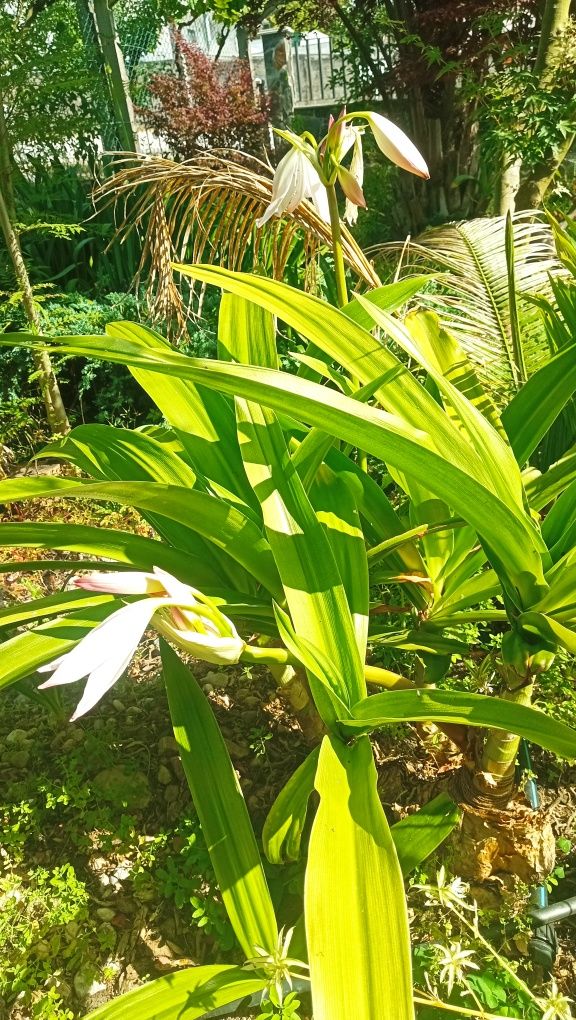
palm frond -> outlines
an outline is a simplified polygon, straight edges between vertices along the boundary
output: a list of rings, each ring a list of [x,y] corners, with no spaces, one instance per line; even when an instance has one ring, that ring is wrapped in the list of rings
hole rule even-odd
[[[320,248],[331,244],[331,227],[320,218],[310,203],[302,202],[293,214],[270,221],[259,229],[254,224],[271,200],[273,169],[259,159],[242,153],[222,154],[212,151],[182,164],[159,157],[135,158],[133,154],[120,155],[115,162],[116,171],[98,190],[95,200],[104,205],[115,204],[121,208],[120,223],[114,240],[124,240],[135,228],[143,237],[138,279],[147,279],[147,298],[152,318],[174,320],[181,332],[191,311],[174,279],[171,266],[173,262],[215,262],[234,270],[267,271],[279,280],[283,277],[290,254],[296,243],[301,243],[309,269],[307,280],[314,280],[312,265]],[[358,279],[370,287],[378,286],[380,282],[375,270],[347,230],[342,228],[344,258]]]
[[[521,384],[522,373],[516,349],[513,317],[511,313],[509,289],[509,260],[506,253],[506,218],[498,217],[451,223],[430,229],[415,240],[402,244],[387,244],[369,250],[371,257],[390,259],[402,251],[401,276],[407,276],[422,272],[423,267],[438,272],[438,291],[419,295],[419,302],[437,311],[443,324],[459,341],[477,367],[479,375],[497,397],[505,398]],[[536,306],[522,299],[523,295],[551,296],[550,277],[565,273],[556,255],[552,233],[548,225],[531,211],[516,213],[513,218],[514,252],[513,265],[523,359],[528,376],[536,370],[549,353],[542,317]]]

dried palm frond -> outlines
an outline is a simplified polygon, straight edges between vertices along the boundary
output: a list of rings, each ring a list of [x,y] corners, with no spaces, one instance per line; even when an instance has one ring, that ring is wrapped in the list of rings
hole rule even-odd
[[[446,328],[456,336],[477,367],[479,374],[495,395],[503,398],[515,390],[520,382],[514,313],[509,300],[509,261],[507,257],[505,219],[498,217],[451,223],[428,230],[413,241],[386,244],[369,250],[370,257],[397,260],[400,251],[402,263],[400,272],[403,277],[423,272],[423,268],[439,272],[437,292],[419,294],[419,303],[435,310]],[[547,223],[535,218],[533,210],[515,214],[513,221],[514,254],[513,267],[522,361],[529,376],[550,353],[541,316],[535,305],[522,299],[523,295],[551,296],[550,277],[564,272],[556,254],[551,230]]]
[[[179,332],[183,331],[191,309],[174,280],[171,264],[175,262],[217,262],[229,268],[271,272],[275,278],[282,279],[292,249],[298,241],[303,241],[303,249],[308,267],[307,280],[314,280],[313,263],[320,248],[331,244],[330,226],[321,219],[310,202],[303,201],[294,212],[257,228],[254,223],[271,201],[273,170],[257,158],[240,153],[216,153],[211,151],[183,164],[159,157],[135,158],[133,154],[122,155],[115,161],[116,171],[97,191],[96,200],[105,204],[123,203],[123,212],[115,239],[124,240],[136,227],[144,239],[137,278],[147,278],[147,298],[152,317],[176,322]],[[344,258],[358,279],[370,287],[377,286],[380,281],[373,267],[344,226],[342,230]]]

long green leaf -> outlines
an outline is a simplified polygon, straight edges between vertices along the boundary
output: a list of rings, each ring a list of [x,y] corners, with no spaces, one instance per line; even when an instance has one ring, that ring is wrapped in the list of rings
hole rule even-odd
[[[323,738],[315,784],[321,800],[311,832],[305,888],[305,918],[315,1020],[373,1020],[377,1019],[413,1020],[410,948],[407,912],[401,872],[393,842],[377,792],[377,777],[369,738],[360,738],[355,744],[346,745],[333,736]]]
[[[280,591],[278,577],[268,544],[262,533],[250,518],[224,501],[206,493],[177,486],[148,482],[109,482],[93,483],[73,482],[68,479],[28,477],[16,480],[7,480],[0,483],[0,502],[8,502],[49,495],[69,498],[106,500],[147,510],[181,523],[189,523],[199,535],[209,540],[278,597]],[[197,556],[205,545],[201,542],[197,551]]]
[[[274,864],[279,864],[289,860],[299,860],[302,834],[306,819],[310,797],[314,789],[314,783],[318,762],[319,748],[315,748],[292,775],[279,793],[269,811],[262,832],[263,849],[269,861]]]
[[[425,285],[435,278],[435,274],[420,274],[422,275],[402,279],[370,290],[370,300],[380,308],[390,313],[395,311],[419,293]],[[342,312],[355,322],[368,330],[372,328],[372,318],[354,297],[350,302],[343,306]]]
[[[61,614],[76,609],[89,609],[115,601],[119,609],[121,604],[113,595],[105,594],[99,594],[78,590],[59,592],[50,596],[17,603],[0,609],[0,628],[7,626],[12,626],[27,622]]]
[[[374,695],[357,704],[353,710],[354,719],[341,719],[341,729],[350,734],[369,731],[390,723],[423,721],[455,723],[478,727],[496,727],[519,735],[560,756],[569,760],[576,758],[576,730],[534,708],[512,703],[497,697],[453,691],[420,689],[413,691],[395,691]]]
[[[165,418],[173,427],[196,470],[210,480],[222,486],[230,493],[237,494],[244,503],[256,505],[244,471],[238,447],[232,402],[222,394],[196,386],[190,379],[162,378],[147,369],[131,366],[130,370],[138,382],[154,401]],[[105,330],[112,337],[126,340],[160,356],[170,351],[170,345],[156,333],[146,327],[128,322],[110,323]]]
[[[52,550],[61,550],[99,556],[115,562],[100,565],[101,569],[116,569],[119,563],[147,571],[157,566],[200,588],[217,586],[221,579],[220,573],[216,571],[201,557],[193,557],[190,553],[157,541],[110,528],[64,523],[34,521],[21,523],[12,522],[0,523],[0,547],[17,548],[44,548]],[[84,561],[70,561],[65,565],[69,571],[88,569]],[[31,568],[14,560],[11,569],[15,572]],[[47,563],[45,569],[51,569]]]
[[[267,537],[281,577],[286,599],[297,635],[312,643],[332,661],[337,685],[335,692],[344,705],[352,705],[366,688],[362,669],[364,650],[361,658],[356,643],[352,616],[336,558],[322,525],[317,517],[291,460],[281,428],[273,412],[257,403],[237,399],[236,408],[240,447],[247,474],[261,505]],[[219,322],[219,340],[233,356],[248,362],[258,361],[273,365],[276,357],[270,316],[254,305],[232,295],[226,295],[222,300]],[[365,578],[367,600],[367,572]]]
[[[417,867],[444,841],[459,822],[461,813],[454,801],[447,794],[441,794],[407,817],[391,827],[391,833],[396,849],[402,873],[406,877],[413,869]]]
[[[276,947],[278,935],[275,916],[250,819],[227,748],[209,703],[193,676],[167,644],[161,641],[162,662],[174,734],[179,747],[183,766],[206,841],[222,897],[233,928],[246,957],[253,958],[256,954],[255,946],[260,946],[272,953]]]
[[[534,601],[543,585],[543,557],[548,554],[540,535],[529,517],[506,506],[478,481],[469,461],[466,468],[456,464],[451,456],[440,457],[429,445],[427,432],[415,430],[400,419],[373,407],[362,405],[332,390],[328,400],[324,387],[273,370],[187,358],[175,352],[164,354],[161,359],[126,342],[96,337],[78,337],[73,339],[51,338],[50,347],[61,353],[76,353],[122,363],[141,364],[158,372],[190,378],[227,393],[240,395],[282,412],[288,402],[294,416],[369,452],[417,478],[472,525],[489,545],[493,564],[508,587],[509,598],[524,605]],[[30,335],[0,335],[0,345],[41,346],[47,342]]]
[[[576,390],[576,343],[565,348],[531,376],[504,410],[502,416],[502,422],[519,465],[524,465],[530,457]]]
[[[383,381],[376,394],[383,407],[400,416],[415,428],[430,432],[434,448],[467,470],[472,468],[481,479],[485,473],[482,461],[439,407],[435,400],[394,355],[368,332],[353,322],[338,309],[314,297],[277,281],[207,266],[176,266],[184,274],[219,287],[260,306],[281,318],[337,361],[352,375],[366,385],[381,377]]]
[[[106,1003],[87,1015],[85,1020],[187,1020],[198,1020],[208,1012],[262,991],[266,985],[266,979],[235,966],[221,965],[188,968],[165,975]]]
[[[459,424],[482,463],[482,472],[478,477],[508,505],[522,505],[522,488],[519,468],[507,444],[477,406],[471,402],[437,365],[436,359],[432,360],[427,357],[427,348],[433,347],[438,342],[439,324],[436,316],[430,312],[412,313],[403,325],[387,313],[373,306],[368,298],[359,298],[360,303],[371,313],[375,322],[409,355],[414,358],[435,382],[443,397],[452,408]],[[413,340],[412,331],[419,337],[419,343]],[[427,334],[427,344],[422,340]]]

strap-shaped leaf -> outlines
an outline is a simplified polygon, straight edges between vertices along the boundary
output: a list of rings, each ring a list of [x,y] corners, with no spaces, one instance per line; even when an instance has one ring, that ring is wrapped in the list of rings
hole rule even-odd
[[[342,731],[350,734],[369,731],[390,723],[423,721],[455,723],[478,727],[495,727],[517,734],[560,756],[569,760],[576,758],[576,730],[534,708],[512,703],[502,698],[452,691],[418,689],[414,691],[393,691],[375,695],[366,699],[353,708],[354,719],[341,720]]]
[[[436,342],[433,338],[439,327],[438,319],[430,312],[414,312],[403,325],[387,313],[373,306],[369,299],[358,296],[358,300],[370,311],[375,321],[406,353],[417,361],[435,383],[443,398],[451,408],[457,425],[463,432],[482,464],[481,473],[477,476],[508,505],[522,505],[523,493],[519,468],[508,445],[475,404],[471,402],[438,366],[437,358],[429,359],[427,355]],[[422,343],[422,334],[428,334],[428,344]],[[418,336],[420,342],[414,342],[412,331]]]
[[[189,465],[166,446],[143,432],[99,424],[78,426],[66,436],[41,450],[40,456],[58,457],[72,462],[92,478],[104,480],[149,480],[192,487],[196,484],[196,475]]]
[[[576,343],[562,350],[530,377],[504,410],[502,416],[502,422],[517,460],[521,466],[527,462],[560,413],[576,390]]]
[[[106,559],[115,562],[99,564],[100,569],[118,569],[119,564],[129,565],[133,568],[150,571],[157,566],[200,588],[217,586],[222,580],[221,574],[213,569],[203,558],[192,556],[189,552],[140,536],[114,529],[65,523],[33,521],[20,523],[12,522],[0,523],[0,547],[17,548],[41,548],[81,553]],[[88,569],[94,569],[94,565],[81,561],[67,560],[63,567],[70,571]],[[42,569],[27,566],[15,560],[9,570]],[[48,562],[44,569],[50,569]],[[48,494],[53,494],[53,488]]]
[[[530,506],[538,511],[561,495],[576,478],[576,452],[574,448],[558,461],[553,464],[542,474],[536,471],[530,471],[525,482],[525,490]]]
[[[414,342],[429,362],[473,404],[478,408],[504,440],[507,440],[498,409],[482,385],[472,363],[453,335],[442,328],[439,319],[432,313],[409,313],[405,321]],[[448,413],[456,413],[448,406]],[[372,291],[369,296],[372,304],[373,298]]]
[[[131,367],[131,371],[137,381],[154,401],[166,420],[173,426],[196,470],[208,479],[221,485],[231,493],[235,493],[246,503],[255,505],[252,492],[244,471],[238,447],[232,402],[221,393],[198,386],[188,379],[161,377],[143,368]],[[129,322],[108,324],[106,331],[110,336],[128,341],[161,356],[171,349],[169,344],[152,329]]]
[[[396,1020],[413,1020],[410,948],[407,913],[402,877],[395,848],[377,792],[377,777],[369,738],[362,738],[348,746],[333,735],[323,739],[315,783],[320,799],[310,838],[305,887],[305,920],[315,1020],[372,1020],[392,1017]]]
[[[260,946],[273,953],[278,936],[275,915],[248,811],[225,743],[209,703],[193,676],[167,644],[161,641],[162,662],[172,723],[187,780],[202,827],[221,894],[234,931],[247,959],[256,956],[255,946]]]
[[[0,628],[7,626],[13,626],[47,617],[54,616],[76,609],[91,609],[115,601],[119,608],[121,604],[113,595],[105,594],[99,594],[78,590],[59,592],[49,596],[14,604],[0,610]]]
[[[318,648],[331,661],[336,684],[335,693],[344,705],[353,704],[358,698],[358,692],[366,689],[363,674],[363,659],[358,652],[351,612],[335,556],[325,532],[315,513],[289,455],[282,431],[273,412],[252,401],[237,400],[236,407],[240,447],[249,480],[261,505],[268,540],[275,558],[296,633]],[[276,357],[270,316],[254,305],[231,295],[224,295],[221,306],[219,324],[219,340],[231,354],[250,362],[258,359],[265,364],[274,364]]]
[[[230,559],[239,564],[276,596],[279,591],[279,581],[267,541],[252,520],[224,501],[206,493],[177,486],[148,482],[107,482],[93,483],[73,482],[67,479],[29,477],[0,483],[0,502],[8,502],[41,496],[54,495],[58,497],[107,500],[153,512],[178,522],[192,525],[199,539],[196,555],[206,548],[200,536],[225,552]],[[225,568],[234,587],[243,587],[237,582],[234,569]],[[215,563],[223,566],[224,560],[215,558]]]
[[[353,322],[337,308],[278,281],[208,266],[178,266],[177,270],[188,276],[212,284],[262,307],[281,318],[335,360],[364,385],[379,378],[383,380],[376,394],[383,407],[400,416],[413,427],[431,433],[431,443],[437,451],[452,458],[461,468],[470,467],[482,478],[484,470],[481,460],[432,397],[399,360],[369,332]]]
[[[165,975],[109,1002],[86,1015],[86,1020],[178,1020],[198,1020],[208,1012],[230,1004],[261,991],[266,987],[266,979],[235,966],[221,965],[188,968]]]
[[[288,860],[295,861],[299,859],[302,835],[308,810],[309,799],[314,789],[314,783],[318,762],[319,748],[315,748],[295,771],[281,790],[270,809],[263,827],[262,838],[264,852],[271,863],[279,864]]]
[[[444,841],[459,822],[461,813],[454,801],[446,794],[440,794],[417,811],[391,826],[391,833],[396,849],[402,873],[406,877],[413,869],[417,867]]]
[[[435,278],[435,274],[422,274],[417,276],[409,277],[370,290],[370,300],[378,307],[390,313],[407,303],[411,298],[418,294],[427,283]],[[340,310],[356,323],[369,330],[372,328],[372,317],[357,300],[354,298]]]
[[[543,557],[548,557],[548,552],[536,527],[525,512],[508,507],[479,481],[469,458],[457,464],[454,457],[454,436],[450,437],[453,450],[442,457],[432,448],[427,431],[414,429],[399,418],[371,406],[363,405],[332,390],[328,395],[324,387],[284,373],[250,366],[187,358],[174,351],[158,356],[122,341],[99,337],[38,338],[30,334],[0,334],[0,344],[41,348],[47,345],[57,353],[80,354],[114,362],[142,365],[158,372],[192,379],[230,394],[237,394],[281,412],[288,403],[294,416],[366,451],[418,479],[473,526],[489,547],[492,564],[498,572],[511,601],[522,606],[530,605],[543,591]],[[435,422],[428,420],[427,427],[436,431]]]
[[[361,498],[362,490],[360,485],[356,486],[356,480],[352,474],[336,473],[326,465],[322,465],[317,474],[310,495],[317,517],[326,529],[339,573],[346,595],[352,618],[361,661],[365,660],[368,629],[369,595],[368,566],[365,543],[355,496]]]

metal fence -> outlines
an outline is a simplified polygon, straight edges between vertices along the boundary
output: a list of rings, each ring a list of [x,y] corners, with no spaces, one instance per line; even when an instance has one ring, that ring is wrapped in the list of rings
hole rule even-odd
[[[291,41],[293,86],[295,106],[300,107],[326,105],[330,105],[336,102],[346,102],[348,97],[346,81],[348,73],[348,65],[345,50],[335,49],[330,37],[314,32],[303,35],[294,34]]]

